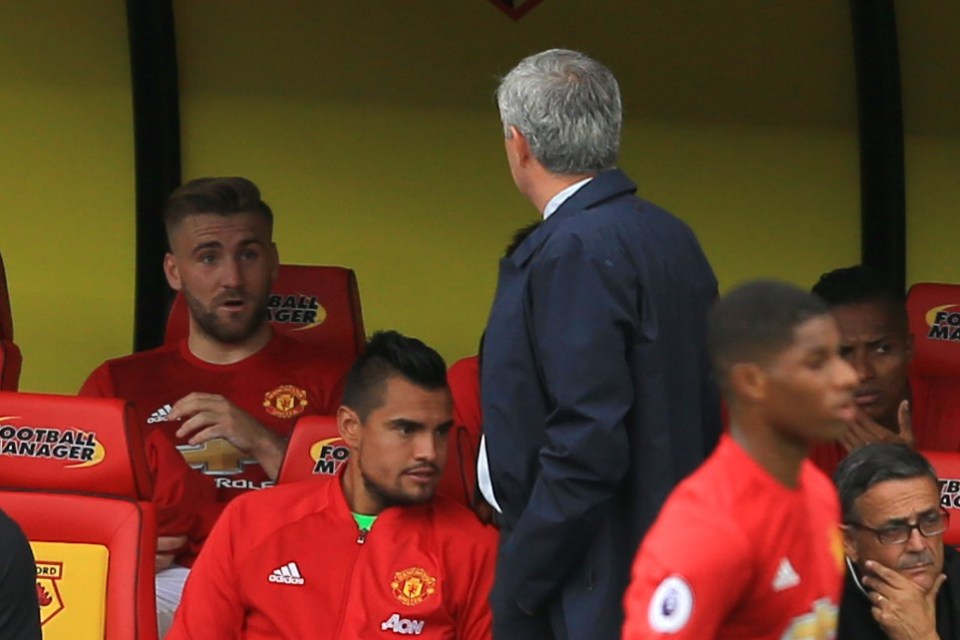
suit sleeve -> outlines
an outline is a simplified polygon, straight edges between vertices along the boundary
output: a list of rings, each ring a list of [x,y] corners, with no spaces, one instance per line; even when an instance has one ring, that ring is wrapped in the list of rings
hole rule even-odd
[[[238,593],[239,576],[236,570],[237,563],[234,543],[242,537],[236,506],[239,501],[235,501],[226,509],[214,528],[190,573],[172,626],[165,640],[202,640],[213,638],[224,640],[239,638],[244,621],[244,608]]]
[[[697,640],[714,637],[720,626],[739,602],[750,583],[752,572],[748,545],[741,534],[728,523],[718,522],[689,511],[687,516],[661,519],[648,534],[634,561],[631,581],[624,598],[625,619],[622,638],[628,640],[668,639],[673,640]]]
[[[503,589],[523,610],[532,614],[553,596],[572,568],[581,561],[629,468],[629,444],[624,420],[633,403],[633,381],[627,358],[639,324],[638,284],[630,266],[617,262],[626,259],[618,254],[588,250],[579,237],[568,235],[545,247],[531,274],[532,329],[542,383],[554,406],[545,423],[546,444],[539,452],[540,471],[527,504],[502,551],[505,565],[513,567]]]

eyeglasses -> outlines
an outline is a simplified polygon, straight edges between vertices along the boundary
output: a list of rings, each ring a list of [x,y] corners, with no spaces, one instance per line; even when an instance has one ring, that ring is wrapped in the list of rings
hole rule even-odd
[[[947,528],[949,523],[949,514],[943,510],[922,515],[915,524],[900,524],[887,526],[879,529],[870,527],[860,523],[848,523],[843,526],[851,527],[872,532],[881,544],[892,545],[905,543],[910,537],[914,528],[918,530],[922,536],[929,537],[942,534]]]

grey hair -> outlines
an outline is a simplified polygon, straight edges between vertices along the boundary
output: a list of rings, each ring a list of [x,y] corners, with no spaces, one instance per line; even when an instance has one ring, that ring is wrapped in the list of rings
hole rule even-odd
[[[503,78],[497,91],[497,100],[505,136],[510,137],[510,126],[516,127],[527,140],[534,156],[547,170],[560,175],[596,173],[613,168],[617,162],[622,122],[622,108],[618,83],[608,68],[582,53],[563,49],[552,49],[525,58]]]
[[[855,504],[856,500],[874,486],[887,480],[902,480],[925,477],[938,485],[938,478],[934,469],[922,455],[904,445],[887,443],[872,443],[856,449],[841,461],[833,477],[840,499],[843,523],[859,523],[859,515],[856,511]]]

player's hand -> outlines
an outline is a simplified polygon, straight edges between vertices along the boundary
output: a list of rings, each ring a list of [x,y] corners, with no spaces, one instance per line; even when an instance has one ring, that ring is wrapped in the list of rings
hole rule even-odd
[[[898,407],[898,423],[899,429],[897,433],[893,433],[878,423],[859,407],[856,410],[855,418],[841,437],[840,442],[848,453],[867,444],[882,442],[896,444],[905,444],[912,448],[914,443],[914,439],[908,401],[904,400]]]
[[[480,521],[485,525],[495,525],[494,516],[494,509],[483,497],[478,495],[474,499],[472,505],[472,509]]]
[[[156,572],[159,572],[170,567],[173,563],[175,556],[187,542],[187,535],[181,535],[179,536],[159,536],[157,542],[156,565]]]
[[[872,615],[891,640],[937,640],[935,603],[938,591],[947,578],[944,574],[938,576],[931,590],[927,592],[910,579],[896,571],[873,561],[867,561],[866,566],[867,573],[862,580],[864,585],[869,589],[869,597],[872,604]]]
[[[915,441],[912,425],[912,413],[909,400],[903,400],[898,407],[898,420],[899,432],[898,434],[907,446],[914,449]]]
[[[188,444],[198,445],[216,438],[224,438],[243,453],[253,456],[272,480],[276,479],[285,449],[285,440],[259,423],[251,416],[222,396],[213,394],[191,393],[174,404],[166,421],[184,420],[175,435],[179,438],[188,438]]]

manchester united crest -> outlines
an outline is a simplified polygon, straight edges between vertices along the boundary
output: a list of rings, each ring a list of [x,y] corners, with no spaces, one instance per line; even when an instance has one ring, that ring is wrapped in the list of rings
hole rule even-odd
[[[419,604],[435,593],[436,589],[436,579],[427,573],[423,568],[413,567],[405,570],[396,572],[391,585],[392,592],[399,602],[407,606],[414,606]]]
[[[65,608],[57,583],[63,576],[63,562],[52,562],[36,561],[36,567],[37,574],[36,587],[40,610],[41,625],[45,624]]]
[[[267,413],[273,416],[281,418],[290,418],[295,417],[303,413],[308,403],[306,391],[292,385],[282,385],[265,394],[263,405]]]

